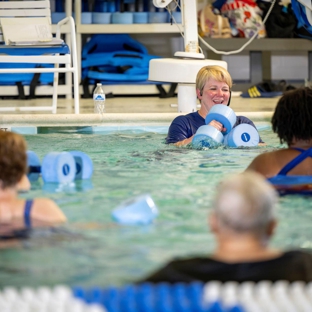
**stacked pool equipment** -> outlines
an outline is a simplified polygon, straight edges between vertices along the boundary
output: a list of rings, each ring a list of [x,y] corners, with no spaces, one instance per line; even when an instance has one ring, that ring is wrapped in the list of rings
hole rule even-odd
[[[42,286],[35,289],[28,287],[17,289],[13,287],[6,287],[0,291],[0,311],[11,312],[27,312],[31,311],[50,312],[149,312],[263,312],[272,311],[276,312],[308,312],[312,311],[312,283],[305,283],[300,281],[291,283],[281,280],[273,283],[269,281],[251,282],[245,282],[241,283],[233,282],[222,283],[217,281],[212,281],[207,283],[193,282],[188,284],[180,283],[173,284],[165,283],[154,284],[146,283],[136,285],[131,284],[120,287],[94,287],[90,288],[78,287],[71,288],[60,285],[51,288]]]
[[[259,135],[257,130],[252,126],[248,124],[241,124],[233,128],[236,122],[237,118],[235,112],[229,107],[225,105],[221,104],[215,104],[210,110],[206,117],[204,126],[199,127],[192,140],[192,146],[195,148],[215,147],[223,144],[230,147],[249,146],[256,146],[259,142]],[[226,130],[226,131],[222,133],[212,126],[209,125],[209,123],[214,120],[220,122]]]
[[[30,181],[38,181],[40,174],[45,183],[57,183],[64,184],[72,182],[75,180],[80,180],[91,179],[93,172],[93,165],[92,161],[88,155],[80,151],[60,152],[51,152],[45,155],[43,159],[41,165],[38,155],[33,151],[27,151],[28,177]]]
[[[182,23],[182,17],[180,9],[174,2],[165,9],[155,8],[151,1],[145,0],[96,0],[90,1],[86,0],[82,0],[81,5],[82,11],[80,20],[81,24],[132,24],[165,23]],[[56,24],[67,16],[66,15],[64,4],[66,2],[63,0],[51,0],[51,13],[52,23]],[[75,19],[75,11],[71,14]]]

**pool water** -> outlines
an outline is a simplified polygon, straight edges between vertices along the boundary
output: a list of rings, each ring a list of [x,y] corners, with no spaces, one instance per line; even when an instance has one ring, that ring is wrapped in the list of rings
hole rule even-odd
[[[231,149],[223,146],[214,149],[198,150],[169,146],[164,143],[165,132],[121,131],[105,134],[81,133],[69,130],[26,136],[29,150],[35,151],[41,160],[47,152],[60,151],[81,150],[90,156],[94,165],[94,171],[92,179],[88,181],[77,181],[67,186],[51,185],[44,185],[41,178],[32,184],[32,191],[21,195],[26,198],[43,196],[53,198],[66,214],[70,222],[58,229],[43,229],[33,231],[31,238],[23,241],[16,247],[1,250],[0,265],[0,287],[11,285],[16,287],[64,284],[71,286],[96,286],[121,285],[133,282],[142,277],[174,257],[200,255],[208,254],[214,247],[214,240],[207,227],[207,220],[215,185],[229,174],[243,171],[255,156],[260,153],[281,147],[277,138],[272,132],[269,124],[262,123],[258,125],[262,139],[268,144],[264,147]],[[310,197],[296,196],[282,196],[279,206],[280,224],[271,245],[282,248],[300,247],[312,248],[312,205]],[[153,224],[142,226],[126,226],[115,223],[111,217],[112,210],[125,200],[146,193],[151,194],[160,212]]]

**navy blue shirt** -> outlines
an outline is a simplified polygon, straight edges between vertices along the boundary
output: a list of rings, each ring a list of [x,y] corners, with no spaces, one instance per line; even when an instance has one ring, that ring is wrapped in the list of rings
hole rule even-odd
[[[172,122],[169,128],[168,134],[166,138],[166,144],[172,143],[176,143],[185,139],[189,138],[194,135],[199,127],[205,125],[205,119],[197,112],[189,113],[189,114],[176,117]],[[237,116],[237,120],[233,127],[233,128],[240,124],[247,124],[251,125],[256,128],[254,124],[251,120],[244,116]],[[261,139],[260,137],[260,142],[264,142]]]

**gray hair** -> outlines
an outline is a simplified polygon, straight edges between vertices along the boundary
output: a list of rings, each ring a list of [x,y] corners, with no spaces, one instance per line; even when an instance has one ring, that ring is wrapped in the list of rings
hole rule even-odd
[[[275,219],[276,215],[276,210],[277,194],[273,187],[267,182],[263,176],[255,172],[248,171],[243,173],[235,175],[229,177],[218,186],[213,206],[215,214],[221,225],[237,233],[251,233],[257,235],[263,235],[265,232],[269,223]]]

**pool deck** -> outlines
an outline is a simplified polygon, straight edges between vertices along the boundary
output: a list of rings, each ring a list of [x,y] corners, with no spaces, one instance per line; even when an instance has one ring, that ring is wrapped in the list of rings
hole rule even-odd
[[[1,112],[0,117],[0,127],[21,126],[109,126],[124,124],[122,125],[160,125],[168,125],[175,117],[185,113],[178,113],[177,108],[177,97],[167,98],[162,99],[155,96],[149,97],[120,97],[108,98],[106,101],[106,113],[102,115],[93,113],[93,103],[92,99],[80,99],[80,114],[74,114],[73,100],[67,99],[58,99],[58,109],[56,115],[49,112],[40,113],[35,111],[30,113],[21,111],[13,112]],[[237,115],[243,115],[255,121],[259,120],[270,119],[279,98],[271,98],[249,99],[238,97],[232,97],[231,107]],[[9,106],[11,105],[26,106],[35,105],[33,106],[48,105],[52,102],[50,98],[43,98],[32,100],[1,100],[0,106]]]

